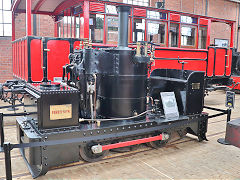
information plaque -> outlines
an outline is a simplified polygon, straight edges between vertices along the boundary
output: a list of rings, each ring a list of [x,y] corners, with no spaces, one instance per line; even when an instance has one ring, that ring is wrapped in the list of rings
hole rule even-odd
[[[161,97],[163,106],[165,117],[167,119],[174,119],[179,118],[179,113],[177,104],[175,96],[175,93],[173,92],[162,92],[160,93]]]

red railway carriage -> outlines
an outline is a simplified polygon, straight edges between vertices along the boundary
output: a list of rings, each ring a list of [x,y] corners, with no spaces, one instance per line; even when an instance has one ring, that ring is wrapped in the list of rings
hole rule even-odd
[[[116,46],[118,35],[118,22],[116,6],[122,3],[106,1],[76,0],[60,0],[56,1],[46,0],[38,0],[34,1],[30,0],[16,0],[12,6],[13,14],[13,72],[15,77],[25,80],[29,82],[42,81],[44,78],[53,81],[62,77],[61,67],[68,63],[68,56],[80,43],[84,39],[90,39],[94,48],[99,48]],[[182,69],[184,63],[184,69],[189,70],[205,71],[206,78],[210,83],[227,85],[231,84],[232,53],[234,34],[234,21],[203,16],[180,12],[143,6],[131,5],[131,11],[129,21],[129,44],[133,44],[139,41],[147,41],[155,44],[155,60],[151,69],[163,68]],[[31,13],[49,15],[54,17],[55,23],[55,37],[40,37],[32,36],[31,29]],[[210,40],[211,24],[214,22],[227,23],[230,27],[231,31],[229,44],[227,48],[210,46]],[[15,40],[15,13],[26,13],[27,27],[26,37]],[[132,45],[133,49],[136,46]]]

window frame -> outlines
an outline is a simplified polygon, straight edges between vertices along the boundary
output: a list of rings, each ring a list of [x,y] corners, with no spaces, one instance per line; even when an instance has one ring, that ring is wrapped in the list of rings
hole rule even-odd
[[[135,43],[138,41],[135,41],[134,36],[134,20],[137,19],[141,19],[145,21],[144,26],[144,32],[143,41],[146,41],[146,37],[147,27],[147,22],[146,24],[147,20],[145,16],[144,18],[142,17],[134,17],[134,15],[131,19],[132,23],[132,29],[131,27],[132,33],[131,31],[132,37],[132,42]]]
[[[169,20],[168,29],[168,47],[170,48],[182,48],[180,47],[181,45],[181,34],[180,36],[181,30],[181,23],[180,22],[170,21]],[[171,24],[177,24],[178,26],[178,31],[177,46],[176,47],[174,46],[170,46],[170,41],[171,43],[170,37],[169,33],[170,35],[170,28]]]
[[[146,37],[147,35],[146,39],[147,41],[151,39],[148,39],[148,23],[155,22],[160,23],[158,24],[163,24],[164,22],[165,26],[165,30],[164,39],[164,43],[160,43],[152,42],[159,45],[163,47],[167,47],[167,38],[168,34],[167,36],[168,32],[168,21],[164,20],[149,19],[146,19],[146,27],[147,27],[145,31],[146,31]]]
[[[202,25],[199,24],[198,29],[198,49],[207,49],[207,38],[208,34],[207,35],[206,33],[206,39],[205,48],[200,48],[199,44],[200,40],[199,42],[200,38],[200,29],[202,28],[206,28],[206,30],[207,32],[208,33],[208,26]]]
[[[4,9],[4,0],[2,0],[2,8],[0,10],[1,12],[0,13],[2,13],[2,22],[0,22],[0,25],[2,25],[2,35],[0,35],[0,37],[12,37],[12,17],[10,21],[11,22],[4,22],[4,15],[5,13],[3,12],[10,12],[11,16],[12,14],[11,7],[9,8],[11,9]],[[11,33],[8,34],[10,35],[5,35],[4,31],[5,33],[5,29],[4,26],[6,25],[10,25],[11,29],[10,27]],[[11,0],[11,4],[12,6],[13,1]]]
[[[103,32],[103,35],[102,42],[93,42],[92,39],[90,39],[91,34],[90,29],[90,22],[89,25],[89,40],[90,40],[94,43],[105,44],[106,42],[106,36],[105,38],[106,34],[105,36],[106,32],[106,13],[96,12],[89,11],[89,22],[90,20],[90,16],[95,14],[96,16],[98,14],[103,16],[103,30],[102,28]]]
[[[198,24],[193,24],[181,23],[180,26],[180,48],[184,48],[197,49],[197,45],[198,47],[197,43],[198,39],[197,41]],[[187,27],[194,28],[195,30],[194,35],[195,33],[194,40],[194,45],[182,45],[182,27]]]
[[[108,27],[108,18],[112,18],[113,17],[118,18],[118,16],[116,15],[110,14],[106,14],[105,18],[106,18],[105,22],[106,21],[105,31],[106,35],[106,44],[115,44],[115,45],[119,42],[112,41],[114,40],[110,41],[108,39],[108,30],[109,32]]]

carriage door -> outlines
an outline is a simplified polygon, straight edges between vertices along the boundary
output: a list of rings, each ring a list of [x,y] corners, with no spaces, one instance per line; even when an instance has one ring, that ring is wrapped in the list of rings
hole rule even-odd
[[[208,68],[212,67],[214,69],[209,69],[209,73],[213,76],[221,77],[222,76],[230,76],[231,72],[231,58],[232,56],[230,52],[231,52],[230,45],[231,32],[231,28],[228,24],[224,23],[216,22],[212,22],[211,27],[211,40],[209,48],[208,61]],[[222,29],[224,29],[225,33],[222,32]]]
[[[46,43],[47,49],[45,49],[47,52],[47,74],[48,80],[55,81],[61,80],[63,75],[63,69],[62,67],[67,64],[69,64],[69,60],[68,58],[70,51],[70,43],[67,39],[61,38],[48,38],[50,39],[46,39]]]

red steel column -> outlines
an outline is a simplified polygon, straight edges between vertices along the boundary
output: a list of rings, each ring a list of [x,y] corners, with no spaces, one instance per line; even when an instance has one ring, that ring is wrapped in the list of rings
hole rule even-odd
[[[16,13],[12,12],[12,41],[16,40],[15,39],[15,14]]]
[[[89,10],[89,1],[84,1],[84,10],[83,14],[84,18],[84,22],[83,26],[84,24],[83,30],[84,28],[84,37],[82,38],[89,38],[89,17],[90,19],[89,15],[90,17],[89,13],[90,15]]]
[[[166,27],[167,25],[166,29],[166,33],[165,38],[166,38],[165,43],[166,47],[169,47],[169,34],[170,30],[169,32],[170,28],[170,13],[166,13],[169,14],[167,16],[167,20]]]
[[[15,75],[15,47],[16,47],[14,42],[13,44],[12,42],[12,65],[13,75]],[[16,13],[12,12],[12,41],[15,41],[15,14]]]
[[[182,27],[181,23],[177,23],[179,24],[179,32],[178,43],[178,47],[181,48],[181,27]]]
[[[210,47],[210,40],[211,26],[211,20],[208,20],[208,24],[207,35],[207,40],[206,47],[208,48],[209,45]]]
[[[32,31],[30,30],[32,30],[32,26],[31,23],[32,25],[31,18],[31,0],[26,0],[26,34],[27,36],[31,36],[32,35]]]
[[[107,31],[106,24],[107,18],[106,20],[107,16],[105,14],[104,16],[104,24],[103,28],[104,26],[103,31],[104,31],[103,38],[103,44],[106,44],[106,39],[107,41],[106,37]]]
[[[231,27],[231,31],[230,44],[230,48],[233,48],[234,40],[234,23],[233,23],[229,26]]]

